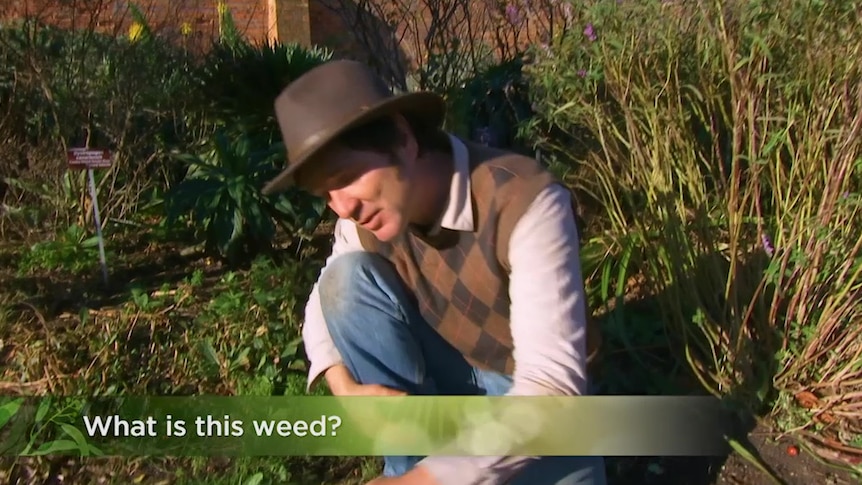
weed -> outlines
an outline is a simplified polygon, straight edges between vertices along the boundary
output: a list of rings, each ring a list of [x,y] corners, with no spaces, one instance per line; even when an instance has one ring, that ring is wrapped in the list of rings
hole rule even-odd
[[[28,274],[37,271],[62,271],[76,274],[99,266],[98,240],[96,236],[88,237],[84,229],[77,225],[72,225],[64,231],[59,233],[55,239],[34,244],[24,253],[18,264],[18,271],[20,275]],[[106,259],[115,255],[106,248]]]

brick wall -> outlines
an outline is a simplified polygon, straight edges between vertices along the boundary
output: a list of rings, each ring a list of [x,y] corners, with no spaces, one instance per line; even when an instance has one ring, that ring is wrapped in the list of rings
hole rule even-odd
[[[99,31],[122,35],[126,34],[132,22],[130,3],[134,3],[144,14],[153,29],[168,35],[179,35],[184,27],[191,31],[188,35],[204,41],[211,39],[218,34],[219,26],[216,0],[137,0],[133,2],[126,0],[14,0],[0,8],[0,19],[5,20],[27,17],[65,28],[94,28]],[[268,38],[269,24],[267,0],[226,0],[226,4],[230,10],[237,28],[253,41],[260,41]]]
[[[451,53],[455,51],[455,42],[460,42],[462,56],[490,54],[497,57],[509,57],[527,46],[546,43],[553,32],[565,25],[573,25],[569,3],[555,0],[310,0],[312,42],[337,47],[340,54],[368,61],[395,84],[405,88],[405,74],[426,63],[431,53]],[[468,53],[468,46],[472,46],[473,53]]]
[[[497,54],[510,54],[515,47],[541,42],[548,25],[549,12],[558,20],[566,15],[559,9],[567,3],[552,0],[378,0],[224,0],[238,29],[251,41],[273,40],[322,45],[332,48],[338,57],[350,57],[369,62],[395,83],[404,87],[405,73],[425,62],[429,53],[429,41],[445,43],[457,38],[465,44],[483,42]],[[28,16],[59,26],[77,28],[93,28],[118,35],[126,35],[131,23],[128,0],[0,0],[0,20]],[[165,34],[179,36],[184,27],[188,30],[186,39],[205,47],[218,32],[219,26],[216,0],[136,0],[153,28]]]
[[[269,33],[270,40],[287,43],[296,42],[306,46],[312,44],[309,20],[309,0],[267,0],[269,21],[272,27]]]
[[[336,57],[356,59],[370,64],[378,69],[383,75],[399,84],[403,84],[404,75],[403,68],[406,63],[396,37],[384,20],[358,5],[352,0],[310,0],[309,9],[311,40],[314,44],[326,46],[333,50]],[[384,3],[388,0],[378,0]]]
[[[267,2],[266,0],[227,0],[226,3],[230,10],[236,27],[250,39],[254,41],[263,41],[268,39],[269,24]]]

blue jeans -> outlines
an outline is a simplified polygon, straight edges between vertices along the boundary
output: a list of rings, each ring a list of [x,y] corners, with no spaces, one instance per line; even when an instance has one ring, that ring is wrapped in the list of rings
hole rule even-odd
[[[504,395],[511,386],[512,376],[482,370],[470,365],[461,354],[428,325],[420,314],[394,267],[381,256],[365,252],[353,252],[336,258],[322,276],[319,287],[321,303],[328,330],[345,364],[358,383],[377,384],[404,391],[412,395]],[[605,485],[604,460],[600,457],[542,457],[526,467],[512,483],[538,485]],[[424,457],[391,456],[385,458],[384,476],[396,476],[406,473]]]

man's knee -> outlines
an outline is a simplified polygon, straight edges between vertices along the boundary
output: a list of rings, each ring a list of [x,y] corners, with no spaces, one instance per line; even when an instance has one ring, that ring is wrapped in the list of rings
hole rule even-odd
[[[324,313],[336,318],[351,315],[357,303],[361,303],[368,295],[369,291],[380,291],[381,278],[391,277],[391,263],[381,256],[373,253],[362,251],[355,251],[338,256],[328,264],[319,281],[319,290],[320,300]]]
[[[356,287],[368,283],[370,273],[378,272],[387,261],[379,255],[363,251],[355,251],[338,256],[328,264],[320,279],[319,290],[322,299],[334,300],[342,297],[349,296]]]

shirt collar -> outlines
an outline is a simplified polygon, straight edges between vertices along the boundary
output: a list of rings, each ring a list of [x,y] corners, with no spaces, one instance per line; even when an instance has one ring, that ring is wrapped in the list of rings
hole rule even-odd
[[[457,231],[473,231],[474,227],[469,164],[469,157],[466,145],[456,136],[448,134],[451,143],[454,168],[447,203],[445,208],[438,222],[437,228],[444,228]]]

